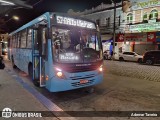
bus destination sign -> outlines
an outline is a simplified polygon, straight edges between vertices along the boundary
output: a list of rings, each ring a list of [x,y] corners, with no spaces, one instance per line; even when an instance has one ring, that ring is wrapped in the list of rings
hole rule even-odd
[[[81,27],[86,28],[92,29],[96,29],[96,27],[94,23],[82,20],[73,18],[60,16],[56,16],[57,23],[60,24],[68,25]]]

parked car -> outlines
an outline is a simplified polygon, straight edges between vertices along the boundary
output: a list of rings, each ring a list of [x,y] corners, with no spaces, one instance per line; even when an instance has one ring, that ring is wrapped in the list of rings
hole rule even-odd
[[[103,56],[105,60],[107,60],[111,59],[110,51],[109,50],[105,50],[107,51],[104,51]]]
[[[143,56],[138,54],[134,52],[124,52],[119,55],[119,60],[122,61],[135,61],[141,63],[142,61]]]
[[[156,64],[160,63],[160,50],[153,50],[151,51],[147,51],[143,56],[143,63],[145,63],[149,65],[152,65],[158,63]]]

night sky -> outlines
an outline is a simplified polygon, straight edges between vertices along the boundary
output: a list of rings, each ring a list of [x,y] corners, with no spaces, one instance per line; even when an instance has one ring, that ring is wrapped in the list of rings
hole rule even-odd
[[[70,9],[73,9],[75,11],[84,11],[86,9],[92,9],[90,8],[95,7],[101,4],[102,2],[106,4],[109,3],[111,3],[111,0],[40,0],[42,1],[38,3],[33,6],[33,9],[26,9],[22,8],[18,9],[14,9],[9,12],[9,16],[15,15],[19,16],[20,20],[18,21],[16,21],[12,20],[7,23],[8,28],[8,32],[11,32],[23,25],[37,17],[46,12],[66,12]],[[120,2],[122,0],[115,0],[116,2]],[[35,1],[39,1],[37,0],[32,0],[31,2]]]
[[[97,6],[103,2],[104,3],[111,3],[111,0],[44,0],[38,5],[36,6],[40,7],[39,6],[41,7],[41,11],[45,11],[47,10],[52,11],[65,12],[69,10],[67,9],[74,9],[76,11],[82,11],[86,9],[92,9],[90,8],[95,7]],[[114,1],[118,2],[121,0],[116,0]]]

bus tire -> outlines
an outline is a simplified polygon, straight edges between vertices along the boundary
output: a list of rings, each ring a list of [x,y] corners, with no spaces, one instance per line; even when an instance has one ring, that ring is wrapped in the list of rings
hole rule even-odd
[[[30,76],[32,80],[34,85],[37,87],[39,87],[40,86],[39,79],[37,79],[33,78],[33,65],[30,63],[28,67],[28,71],[29,75]]]
[[[17,67],[14,62],[13,55],[12,58],[12,65],[13,69],[16,69]]]

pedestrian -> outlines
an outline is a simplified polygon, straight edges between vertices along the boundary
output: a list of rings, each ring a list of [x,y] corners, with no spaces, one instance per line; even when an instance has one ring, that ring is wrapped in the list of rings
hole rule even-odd
[[[113,60],[113,51],[111,51],[110,55],[111,53],[111,60]]]

